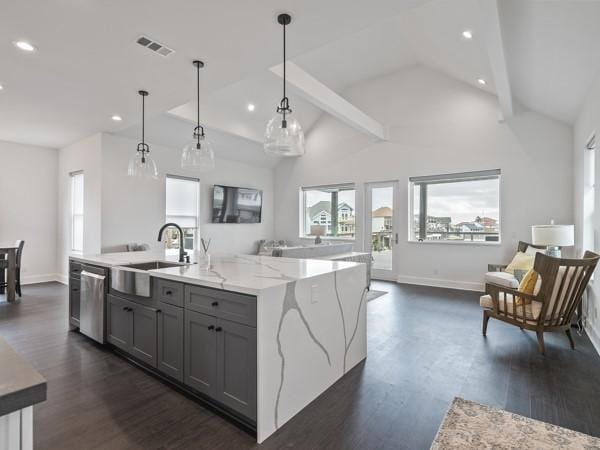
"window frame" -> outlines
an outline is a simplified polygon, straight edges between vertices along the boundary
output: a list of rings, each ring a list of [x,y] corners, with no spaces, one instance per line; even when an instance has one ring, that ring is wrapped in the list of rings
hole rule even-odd
[[[307,208],[306,203],[306,191],[331,190],[332,193],[334,190],[341,191],[354,191],[354,205],[353,209],[355,221],[354,228],[354,232],[352,237],[344,235],[340,236],[338,235],[341,231],[341,226],[338,219],[338,227],[336,235],[328,235],[322,236],[323,239],[334,240],[355,241],[357,236],[356,217],[356,194],[357,192],[355,183],[338,183],[334,184],[311,186],[301,186],[299,192],[300,215],[299,226],[299,238],[306,239],[312,239],[315,237],[306,233],[307,225],[309,226],[314,224],[321,225],[325,225],[328,231],[333,225],[333,218],[332,211],[328,212],[329,216],[329,220],[324,223],[321,220],[321,215],[327,212],[319,214],[315,224],[311,218],[308,218],[306,212]]]
[[[408,190],[409,200],[408,205],[409,209],[408,214],[408,242],[419,244],[439,244],[462,245],[501,245],[502,241],[502,180],[501,169],[486,170],[414,177],[409,177],[408,186]],[[415,210],[415,186],[420,186],[420,189],[424,185],[469,181],[485,180],[488,179],[498,179],[498,207],[499,209],[497,241],[452,240],[446,239],[435,240],[417,239],[413,225],[415,211],[418,211],[419,217],[419,229],[422,231],[427,225],[427,215],[426,213],[424,221],[420,213],[422,205],[425,204],[425,210],[427,214],[426,200],[427,192],[425,192],[425,196],[419,195],[420,204],[418,210]]]
[[[81,254],[83,253],[84,240],[85,202],[85,178],[83,170],[69,172],[70,186],[70,220],[71,248],[71,252]],[[81,213],[75,213],[75,184],[78,177],[81,177],[82,190],[81,195],[82,204]],[[76,218],[80,218],[81,224],[81,248],[77,248],[75,241],[75,224]]]
[[[165,222],[175,221],[169,217],[175,217],[167,215],[167,183],[169,178],[178,180],[191,181],[197,183],[197,190],[196,194],[197,200],[197,213],[195,216],[187,215],[178,215],[177,217],[195,218],[197,226],[195,228],[187,227],[181,227],[184,231],[184,247],[186,240],[186,230],[193,230],[193,248],[184,248],[184,250],[193,251],[199,250],[201,215],[201,181],[199,178],[172,174],[166,174],[165,179]],[[177,249],[166,248],[167,243],[165,239],[165,251],[180,251]]]

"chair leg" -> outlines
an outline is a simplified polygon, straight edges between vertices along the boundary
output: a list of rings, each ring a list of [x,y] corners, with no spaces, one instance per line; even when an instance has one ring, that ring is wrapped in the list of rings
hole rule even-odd
[[[545,353],[544,339],[543,335],[543,331],[536,331],[536,332],[538,343],[539,350],[542,355],[546,354]]]
[[[484,338],[486,336],[488,323],[490,317],[489,312],[488,310],[484,310],[483,313],[483,326],[482,330]]]
[[[17,268],[16,279],[16,291],[20,298],[21,297],[22,297],[21,289],[20,274],[20,268]]]
[[[570,342],[571,349],[575,350],[575,346],[574,341],[572,337],[571,331],[570,329],[566,329],[565,332]]]

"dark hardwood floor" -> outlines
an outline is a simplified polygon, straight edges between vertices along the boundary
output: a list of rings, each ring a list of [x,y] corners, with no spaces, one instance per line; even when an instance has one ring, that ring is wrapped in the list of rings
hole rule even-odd
[[[227,449],[259,448],[344,449],[428,449],[453,397],[458,396],[594,435],[600,437],[600,359],[587,337],[575,335],[576,351],[570,350],[566,336],[559,334],[547,335],[547,356],[538,355],[535,335],[495,321],[490,321],[487,340],[481,336],[481,311],[476,293],[376,282],[372,288],[391,292],[368,303],[368,360],[353,370],[259,447],[248,434],[78,333],[67,331],[67,288],[56,283],[23,287],[23,300],[14,304],[0,303],[0,334],[48,379],[48,400],[35,408],[35,449],[141,448],[148,449],[194,448]]]

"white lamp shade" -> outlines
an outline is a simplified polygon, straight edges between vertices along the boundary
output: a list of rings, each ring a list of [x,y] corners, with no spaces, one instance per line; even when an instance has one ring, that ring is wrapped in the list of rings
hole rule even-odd
[[[324,236],[326,232],[326,226],[322,225],[311,225],[310,232],[311,235],[316,236]]]
[[[533,245],[559,247],[574,246],[574,225],[534,225],[532,228],[532,241]]]

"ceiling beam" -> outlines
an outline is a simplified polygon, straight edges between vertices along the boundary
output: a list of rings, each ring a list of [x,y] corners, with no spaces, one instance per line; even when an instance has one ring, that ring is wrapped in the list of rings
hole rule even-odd
[[[349,102],[325,85],[316,79],[292,62],[288,61],[286,64],[286,81],[293,86],[301,96],[312,103],[316,106],[332,115],[345,123],[375,139],[380,140],[387,140],[386,131],[384,126]],[[283,78],[283,65],[279,64],[270,68],[270,71]]]
[[[513,100],[505,54],[499,11],[499,4],[498,0],[479,0],[482,18],[482,28],[484,32],[485,41],[488,55],[503,119],[508,119],[514,115],[514,109]]]

